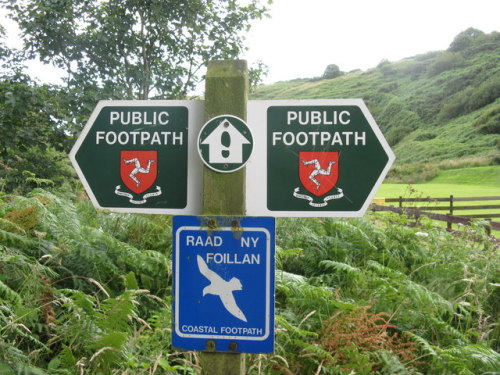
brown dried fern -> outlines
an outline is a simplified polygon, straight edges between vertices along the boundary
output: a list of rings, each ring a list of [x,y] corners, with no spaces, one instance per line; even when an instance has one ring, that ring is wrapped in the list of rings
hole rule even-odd
[[[414,365],[420,364],[415,361],[418,355],[418,348],[416,344],[408,338],[394,331],[395,326],[390,323],[391,316],[384,312],[374,313],[369,311],[370,306],[362,306],[349,311],[340,311],[331,316],[324,324],[324,327],[320,334],[319,344],[331,353],[337,364],[344,365],[348,364],[349,359],[346,352],[351,348],[355,348],[356,351],[369,353],[381,350],[391,351],[397,355],[402,363],[411,363]],[[374,369],[381,365],[380,363],[373,363]]]

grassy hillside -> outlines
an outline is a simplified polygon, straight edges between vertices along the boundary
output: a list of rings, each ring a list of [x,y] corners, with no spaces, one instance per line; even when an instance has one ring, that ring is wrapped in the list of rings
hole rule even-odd
[[[396,181],[417,181],[427,180],[437,175],[439,170],[467,166],[500,164],[500,32],[486,34],[470,28],[456,36],[447,51],[435,51],[393,62],[383,61],[376,67],[367,71],[356,71],[338,74],[336,78],[322,78],[300,79],[258,87],[253,94],[253,99],[357,98],[363,98],[397,156],[396,163],[389,177]]]

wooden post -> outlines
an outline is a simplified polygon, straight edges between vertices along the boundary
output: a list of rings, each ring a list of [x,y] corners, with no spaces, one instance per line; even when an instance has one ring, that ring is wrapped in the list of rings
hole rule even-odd
[[[229,61],[213,61],[209,63],[206,77],[205,100],[205,122],[216,116],[228,114],[246,120],[248,93],[248,73],[247,62],[243,60]],[[204,171],[203,194],[203,215],[232,215],[243,216],[245,212],[245,168],[229,173],[221,173],[213,171],[205,166]],[[245,371],[245,354],[231,353],[219,353],[209,350],[213,348],[208,347],[206,352],[201,352],[200,361],[203,375],[243,375]]]
[[[450,195],[450,199],[449,210],[450,210],[449,215],[452,216],[453,214],[453,195]],[[452,227],[452,223],[453,222],[449,221],[447,223],[447,230],[451,231]]]

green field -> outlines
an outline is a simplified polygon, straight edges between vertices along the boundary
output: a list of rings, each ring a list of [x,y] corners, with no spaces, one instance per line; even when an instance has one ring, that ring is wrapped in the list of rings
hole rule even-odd
[[[412,198],[449,198],[452,194],[454,198],[461,197],[477,197],[496,196],[500,197],[500,166],[488,166],[482,167],[456,169],[444,171],[430,181],[423,183],[409,184],[383,183],[381,187],[376,194],[376,198],[397,198],[401,196],[405,199]],[[454,212],[455,215],[478,214],[486,213],[491,214],[500,213],[500,209],[474,210],[460,210],[459,207],[465,205],[469,206],[476,205],[500,205],[500,199],[496,200],[482,201],[460,202],[455,203]],[[436,206],[447,206],[449,202],[443,202],[429,203],[424,202],[420,203],[411,203],[412,206],[423,206],[427,207]],[[493,231],[493,235],[498,237],[500,233],[499,231]],[[435,212],[444,214],[448,211],[437,211]],[[445,226],[445,222],[440,222],[439,226]],[[494,218],[493,221],[500,221],[500,218]],[[397,205],[396,202],[390,205]]]
[[[456,197],[500,196],[500,166],[487,166],[481,167],[446,170],[442,172],[436,177],[428,182],[412,184],[384,183],[378,191],[376,197],[392,198],[402,196],[406,198],[428,197],[429,196],[434,198],[441,197],[448,197],[452,195]]]
[[[402,196],[405,198],[429,197],[438,198],[444,198],[452,195],[455,197],[471,197],[494,196],[500,196],[500,187],[477,185],[466,185],[439,183],[407,184],[384,183],[378,191],[375,197],[392,198],[396,198]]]

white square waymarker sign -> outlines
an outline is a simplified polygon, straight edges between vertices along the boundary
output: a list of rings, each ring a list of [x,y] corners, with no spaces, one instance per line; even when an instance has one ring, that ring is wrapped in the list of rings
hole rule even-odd
[[[274,275],[275,219],[271,217],[216,217],[175,216],[173,220],[173,255],[174,289],[173,309],[174,313],[173,346],[188,350],[204,350],[243,353],[268,353],[274,351]]]

